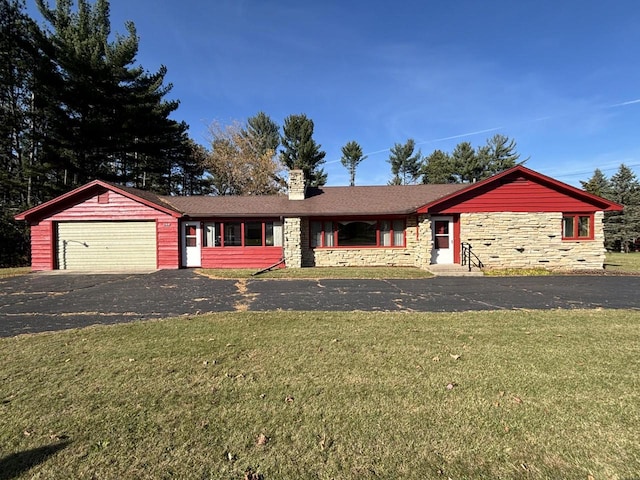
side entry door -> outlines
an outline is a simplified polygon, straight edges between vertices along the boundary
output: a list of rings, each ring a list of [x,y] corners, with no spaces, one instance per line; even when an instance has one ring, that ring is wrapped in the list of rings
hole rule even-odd
[[[440,217],[432,217],[431,223],[431,227],[433,238],[433,246],[431,260],[431,264],[450,264],[454,263],[454,236],[453,217],[446,216]]]

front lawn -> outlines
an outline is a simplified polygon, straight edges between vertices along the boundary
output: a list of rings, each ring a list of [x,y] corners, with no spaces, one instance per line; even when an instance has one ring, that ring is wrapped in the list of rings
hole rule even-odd
[[[612,252],[608,252],[606,256],[605,267],[605,272],[619,273],[640,274],[640,252],[628,253]]]
[[[429,272],[415,267],[307,267],[303,268],[286,268],[276,269],[255,275],[259,269],[198,269],[198,273],[214,278],[249,278],[253,276],[259,279],[277,278],[283,279],[396,279],[428,278],[434,276]]]
[[[15,276],[24,275],[31,271],[31,267],[14,267],[10,268],[0,268],[0,278],[6,278]]]
[[[324,312],[229,313],[0,339],[0,478],[263,479],[459,478],[596,479],[632,479],[640,473],[640,311],[520,311],[447,314],[338,313]]]

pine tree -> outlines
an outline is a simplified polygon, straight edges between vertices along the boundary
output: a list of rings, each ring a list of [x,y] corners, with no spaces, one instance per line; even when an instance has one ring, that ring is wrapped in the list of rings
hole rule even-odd
[[[415,151],[415,141],[409,138],[405,144],[400,144],[396,143],[390,150],[390,155],[388,161],[391,165],[391,171],[393,178],[389,183],[393,185],[404,185],[416,183],[417,179],[420,174],[422,158],[421,151]]]
[[[255,115],[247,119],[246,133],[251,139],[252,144],[256,145],[258,149],[258,154],[265,154],[270,151],[274,156],[280,143],[280,126],[266,114],[261,111]]]
[[[484,169],[482,164],[474,149],[469,142],[460,142],[455,148],[451,156],[452,162],[455,168],[456,175],[458,178],[458,183],[471,183],[479,180],[483,178]]]
[[[580,181],[582,187],[586,192],[603,197],[604,198],[610,199],[611,193],[611,184],[610,182],[600,169],[595,169],[593,176],[589,180],[585,181]]]
[[[85,0],[77,0],[77,11],[72,10],[73,0],[57,0],[56,9],[50,9],[45,0],[36,0],[41,13],[53,29],[49,38],[54,47],[52,55],[62,76],[62,85],[57,91],[56,103],[63,106],[64,116],[60,122],[61,141],[56,151],[64,164],[58,178],[65,186],[73,186],[95,178],[100,178],[168,193],[172,167],[177,157],[187,152],[186,124],[173,121],[168,116],[178,108],[178,102],[163,100],[171,89],[171,85],[164,86],[165,66],[155,73],[145,72],[141,66],[132,67],[138,51],[139,41],[133,22],[125,23],[127,35],[116,35],[115,40],[110,40],[109,0],[98,0],[92,5]]]
[[[29,237],[26,225],[22,222],[16,223],[13,219],[14,214],[50,198],[47,182],[48,161],[43,143],[45,129],[51,118],[51,104],[45,100],[47,93],[46,83],[53,81],[47,76],[55,74],[44,53],[46,46],[39,28],[25,13],[25,3],[21,0],[0,0],[0,213],[0,266],[11,266],[24,265],[28,257]]]
[[[313,187],[321,186],[325,184],[327,180],[327,175],[320,166],[324,162],[325,152],[320,150],[320,145],[313,140],[314,125],[313,121],[304,114],[292,115],[285,118],[281,140],[282,148],[280,151],[280,159],[284,166],[290,169],[301,169],[304,173],[307,184]]]
[[[632,170],[622,163],[617,172],[611,178],[610,184],[611,188],[610,193],[610,199],[624,206],[623,212],[611,212],[607,217],[605,224],[605,235],[620,251],[629,252],[632,247],[640,236],[640,184]]]
[[[441,184],[458,183],[455,166],[451,157],[449,154],[440,150],[436,150],[424,159],[424,163],[422,169],[422,182],[430,184]]]
[[[342,153],[341,164],[349,171],[350,177],[350,186],[355,186],[355,180],[356,168],[361,162],[367,158],[363,153],[361,146],[355,141],[351,141],[342,147]]]
[[[482,171],[481,176],[477,179],[482,179],[487,178],[507,169],[511,168],[519,164],[524,164],[528,159],[519,162],[520,155],[516,150],[516,141],[500,134],[496,134],[491,138],[487,140],[487,145],[483,148],[479,149],[480,164],[482,165]]]

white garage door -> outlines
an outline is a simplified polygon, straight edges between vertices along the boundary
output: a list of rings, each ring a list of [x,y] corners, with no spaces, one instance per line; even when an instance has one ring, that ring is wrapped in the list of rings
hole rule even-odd
[[[138,222],[108,221],[106,222],[61,222],[57,224],[57,265],[59,270],[147,270],[156,268],[156,222]]]

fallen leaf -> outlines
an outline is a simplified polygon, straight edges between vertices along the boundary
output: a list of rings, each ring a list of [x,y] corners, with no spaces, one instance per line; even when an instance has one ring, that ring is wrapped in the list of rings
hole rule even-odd
[[[520,404],[524,401],[522,399],[516,396],[515,397],[514,395],[513,400],[516,404]]]
[[[439,356],[434,356],[432,359],[433,362],[439,362],[440,360]]]
[[[456,360],[460,359],[461,355],[457,354],[450,354],[450,357],[455,360]]]
[[[292,396],[288,396],[285,398],[285,402],[290,403],[292,403],[294,401],[294,397]]]
[[[244,480],[263,480],[263,475],[253,471],[250,467],[245,471],[244,476]]]
[[[505,433],[508,433],[510,430],[509,426],[504,426],[504,429]]]
[[[266,445],[266,444],[268,441],[269,440],[267,436],[262,433],[258,436],[258,437],[256,441],[256,445],[263,446],[261,445]]]

